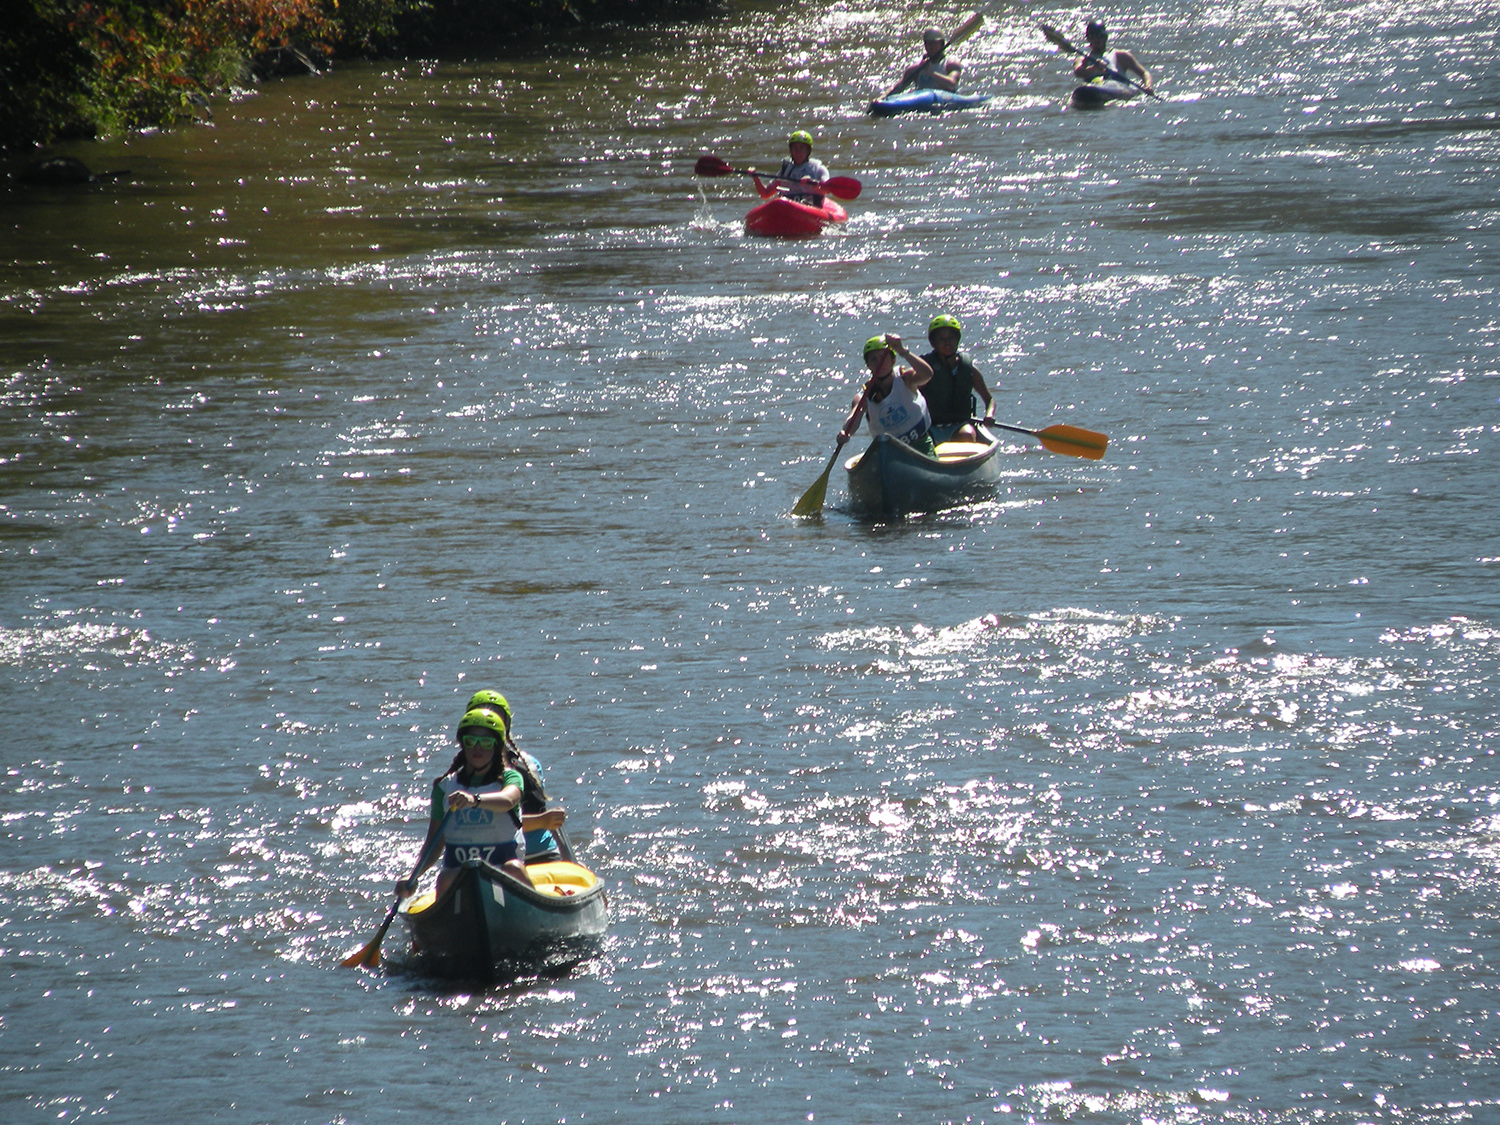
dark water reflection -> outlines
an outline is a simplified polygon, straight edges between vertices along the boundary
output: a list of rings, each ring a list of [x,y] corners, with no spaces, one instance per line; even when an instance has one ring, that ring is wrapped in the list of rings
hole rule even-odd
[[[360,67],[267,87],[203,128],[79,150],[94,167],[132,167],[132,180],[56,194],[14,189],[0,197],[0,717],[7,723],[0,908],[0,1101],[8,1120],[361,1122],[475,1110],[494,1120],[1450,1122],[1494,1113],[1497,812],[1492,770],[1496,680],[1494,138],[1484,8],[1170,7],[1117,20],[1174,100],[1089,115],[1063,109],[1071,81],[1025,15],[996,13],[963,56],[996,102],[978,114],[874,122],[859,112],[925,23],[960,12],[747,6],[705,24],[591,33],[544,56]],[[469,691],[502,687],[587,860],[610,881],[613,925],[605,952],[568,975],[478,989],[332,967],[371,934],[420,837],[423,794]],[[821,523],[785,517],[824,464],[856,379],[858,342],[882,328],[916,339],[937,311],[955,313],[1010,422],[1079,424],[1112,437],[1101,463],[1050,455],[1017,439],[996,494],[959,510],[875,525],[847,514],[837,480]],[[746,184],[688,175],[701,152],[760,166],[806,124],[832,168],[865,183],[847,228],[798,247],[742,238]],[[1083,12],[1032,14],[1075,30]]]

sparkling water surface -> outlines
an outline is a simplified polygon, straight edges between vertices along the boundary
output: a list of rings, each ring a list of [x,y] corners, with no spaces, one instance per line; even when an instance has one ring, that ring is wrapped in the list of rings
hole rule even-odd
[[[1495,4],[1167,4],[1105,15],[1168,99],[1085,114],[1066,109],[1070,66],[1035,30],[1045,20],[1078,40],[1089,9],[998,8],[960,53],[988,108],[944,117],[866,118],[929,24],[957,25],[961,8],[749,5],[705,21],[591,32],[541,53],[349,66],[218,107],[213,125],[68,149],[130,178],[81,190],[0,193],[0,721],[4,721],[0,904],[0,1113],[6,1121],[365,1123],[388,1121],[1391,1123],[1499,1120],[1500,790],[1495,774],[1500,627],[1497,383]],[[613,924],[604,953],[567,974],[480,987],[403,972],[399,926],[378,973],[336,967],[373,934],[421,839],[427,781],[445,765],[460,704],[480,686],[504,690],[583,858],[609,882]],[[1055,455],[1016,435],[998,492],[954,511],[884,523],[852,515],[837,471],[821,521],[787,517],[824,465],[860,376],[859,343],[879,330],[919,342],[937,312],[954,313],[1007,422],[1082,425],[1111,437],[1102,462]],[[697,155],[773,169],[790,129],[808,127],[831,170],[863,181],[847,227],[800,245],[743,238],[748,181],[691,177]]]

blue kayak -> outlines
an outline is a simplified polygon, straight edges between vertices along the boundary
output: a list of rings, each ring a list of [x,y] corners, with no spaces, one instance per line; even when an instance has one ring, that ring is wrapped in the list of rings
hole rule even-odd
[[[959,110],[981,105],[991,100],[992,95],[962,94],[936,89],[920,89],[873,101],[869,104],[869,113],[878,116],[890,116],[904,113],[922,111],[936,113],[948,110]]]

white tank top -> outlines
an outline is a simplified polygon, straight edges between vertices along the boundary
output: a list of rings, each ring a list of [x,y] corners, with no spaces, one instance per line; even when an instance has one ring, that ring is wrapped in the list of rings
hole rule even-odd
[[[925,398],[910,388],[898,374],[894,379],[890,393],[878,403],[866,397],[866,415],[871,434],[885,434],[909,443],[920,438],[931,426],[931,419]]]

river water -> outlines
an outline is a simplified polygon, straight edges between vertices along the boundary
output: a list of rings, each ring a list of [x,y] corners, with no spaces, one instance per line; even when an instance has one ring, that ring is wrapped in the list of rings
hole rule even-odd
[[[130,178],[89,188],[0,194],[0,722],[5,723],[0,883],[0,1114],[5,1121],[500,1122],[1434,1122],[1495,1120],[1500,1107],[1500,787],[1494,763],[1500,666],[1496,129],[1492,4],[1164,3],[1110,19],[1170,97],[1087,115],[1067,110],[1068,66],[1034,29],[1045,18],[1078,39],[1086,9],[1000,8],[960,54],[992,105],[960,116],[869,120],[862,103],[893,79],[925,23],[957,24],[960,8],[741,5],[704,23],[589,33],[546,54],[357,66],[265,87],[200,126],[68,150]],[[446,760],[460,703],[479,686],[505,690],[583,857],[610,882],[609,945],[568,975],[480,987],[335,966],[372,935],[421,838],[426,784]],[[849,513],[837,470],[823,520],[787,518],[825,464],[873,332],[920,338],[935,313],[953,312],[1009,423],[1075,423],[1111,436],[1102,462],[1055,455],[1018,436],[996,495],[942,514],[876,524]],[[692,179],[698,154],[765,167],[794,127],[814,128],[824,162],[865,185],[846,229],[802,245],[743,239],[746,181]]]

